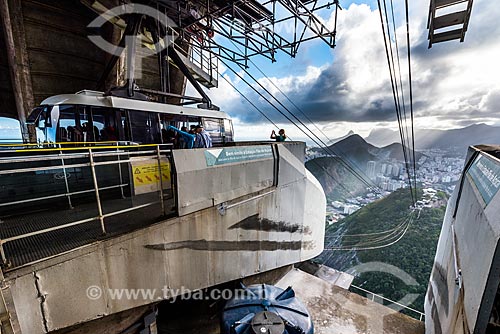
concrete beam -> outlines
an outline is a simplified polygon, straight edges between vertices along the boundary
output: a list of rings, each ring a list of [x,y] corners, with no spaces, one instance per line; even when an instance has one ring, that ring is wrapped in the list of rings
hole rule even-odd
[[[5,0],[0,2],[0,17],[3,28],[10,73],[17,112],[21,127],[23,141],[30,142],[30,133],[26,124],[26,117],[34,106],[33,92],[26,41],[26,37],[24,29],[24,24],[21,0]]]

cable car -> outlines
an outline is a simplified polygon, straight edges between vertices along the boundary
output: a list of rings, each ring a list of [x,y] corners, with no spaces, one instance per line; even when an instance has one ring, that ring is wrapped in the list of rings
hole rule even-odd
[[[110,95],[99,92],[85,90],[74,94],[57,95],[44,100],[41,105],[33,110],[28,118],[27,123],[35,125],[38,142],[43,143],[62,143],[66,142],[79,143],[109,141],[124,141],[142,144],[156,144],[173,143],[173,137],[167,130],[169,124],[179,129],[185,126],[188,130],[192,125],[202,125],[212,138],[213,146],[223,146],[234,141],[232,121],[226,113],[216,110],[200,109],[148,101],[147,96],[137,95],[140,99],[133,99]]]

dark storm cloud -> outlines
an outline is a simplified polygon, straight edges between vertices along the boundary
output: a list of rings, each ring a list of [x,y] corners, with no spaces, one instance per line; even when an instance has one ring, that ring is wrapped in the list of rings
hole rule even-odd
[[[301,110],[314,122],[328,122],[335,121],[360,122],[391,121],[396,120],[393,98],[389,91],[386,96],[373,98],[380,92],[376,90],[366,90],[363,95],[353,92],[347,83],[345,75],[341,67],[334,64],[323,71],[314,83],[303,86],[298,89],[287,92],[287,94]],[[231,114],[248,123],[259,123],[265,120],[246,100],[238,107],[232,110]],[[278,122],[287,120],[266,101],[253,92],[248,92],[247,97],[254,103],[269,117]],[[302,114],[293,107],[281,94],[275,96],[291,111],[302,120],[306,120]],[[274,98],[268,97],[267,99],[289,117],[294,119]]]

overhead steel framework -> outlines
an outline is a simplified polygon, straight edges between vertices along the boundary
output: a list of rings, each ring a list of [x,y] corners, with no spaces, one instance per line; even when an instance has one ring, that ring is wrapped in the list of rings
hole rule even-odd
[[[199,84],[209,88],[217,86],[219,59],[223,59],[247,68],[251,57],[262,56],[275,63],[277,53],[280,51],[294,58],[303,42],[320,39],[330,47],[335,47],[337,20],[337,9],[341,9],[338,0],[235,0],[231,1],[215,0],[153,0],[131,0],[122,3],[147,5],[157,10],[158,18],[152,17],[142,14],[126,14],[109,20],[124,32],[119,45],[123,51],[127,36],[141,36],[141,43],[148,45],[152,49],[157,48],[161,81],[161,91],[156,92],[161,100],[167,97],[181,97],[168,89],[168,76],[170,63],[178,68],[201,95],[202,107],[213,108],[209,98]],[[131,47],[127,47],[127,68],[130,75],[126,88],[128,96],[133,96],[136,89],[134,75],[137,39]],[[116,4],[113,0],[79,0],[100,14],[104,14]],[[103,86],[106,79],[118,61],[120,54],[113,54],[99,81],[99,89]],[[182,104],[191,104],[201,102],[198,98],[181,96],[183,100]],[[158,49],[166,37],[171,44]],[[159,22],[161,17],[169,22]],[[148,94],[156,93],[148,89]],[[321,10],[323,17],[319,16]]]
[[[274,62],[277,51],[282,51],[290,56],[295,57],[302,43],[314,39],[320,39],[333,49],[335,44],[337,14],[336,8],[340,8],[338,0],[311,0],[307,1],[293,0],[246,0],[228,1],[216,0],[176,1],[158,0],[158,4],[166,10],[166,14],[175,21],[184,40],[189,42],[192,47],[211,52],[221,58],[247,66],[249,58],[259,55],[267,58]],[[317,15],[320,10],[335,10],[333,26],[328,28],[324,19]]]

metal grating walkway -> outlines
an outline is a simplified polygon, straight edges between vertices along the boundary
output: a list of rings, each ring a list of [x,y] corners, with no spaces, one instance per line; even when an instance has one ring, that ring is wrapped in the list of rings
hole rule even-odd
[[[158,222],[165,218],[161,213],[160,202],[146,207],[105,218],[106,235],[103,235],[99,219],[89,222],[8,242],[4,244],[4,249],[10,270],[35,261],[53,256],[99,240],[103,240],[136,230]],[[25,215],[2,218],[0,225],[0,238],[5,239],[59,226],[73,222],[98,216],[95,203],[86,203],[72,209],[68,209],[36,212]],[[114,212],[143,204],[136,202],[132,203],[132,198],[102,201],[104,213]],[[173,200],[165,200],[165,206],[167,210],[173,207]],[[172,210],[171,215],[175,215]]]

